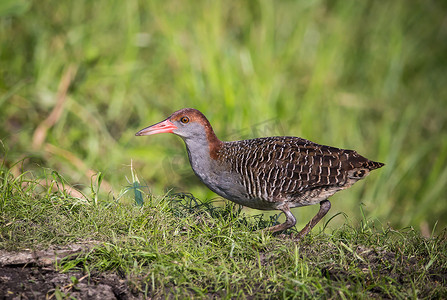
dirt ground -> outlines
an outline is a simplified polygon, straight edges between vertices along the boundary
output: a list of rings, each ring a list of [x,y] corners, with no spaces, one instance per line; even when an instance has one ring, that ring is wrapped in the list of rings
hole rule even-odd
[[[61,273],[55,270],[54,265],[55,261],[67,256],[83,251],[89,250],[92,246],[79,244],[74,244],[66,247],[37,252],[32,250],[17,252],[9,252],[0,250],[0,299],[58,299],[62,298],[91,299],[140,299],[142,295],[133,295],[125,279],[120,278],[117,274],[110,273],[90,274],[90,277],[78,272]]]
[[[11,252],[0,250],[0,299],[99,299],[103,300],[114,299],[144,299],[144,295],[135,289],[135,285],[115,273],[105,272],[87,275],[80,272],[71,272],[63,273],[55,269],[55,263],[65,257],[77,254],[91,250],[97,243],[90,242],[83,244],[77,244],[40,251],[25,250],[18,252]],[[371,272],[371,268],[376,276],[393,279],[398,284],[407,282],[412,279],[407,275],[417,271],[420,266],[416,257],[398,257],[393,253],[387,251],[373,250],[359,246],[354,252],[362,259],[358,266],[365,272]],[[446,270],[434,268],[430,273],[425,288],[421,289],[418,296],[423,297],[429,295],[433,289],[439,289],[440,298],[444,298],[445,290],[440,288],[446,280]],[[328,265],[325,271],[325,276],[337,281],[350,276],[356,276],[334,264]],[[387,292],[377,288],[369,290],[369,295],[373,298],[389,298]],[[263,253],[261,257],[262,265],[274,263],[275,258]],[[314,248],[307,248],[308,252],[304,255],[311,257],[316,254]],[[400,268],[396,271],[392,266],[400,264]]]

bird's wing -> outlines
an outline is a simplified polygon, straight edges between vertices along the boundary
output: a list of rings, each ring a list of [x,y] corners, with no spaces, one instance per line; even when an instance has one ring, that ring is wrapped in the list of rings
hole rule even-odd
[[[302,191],[319,187],[341,186],[345,183],[349,176],[357,176],[360,178],[366,176],[367,170],[361,171],[369,160],[361,156],[355,151],[320,145],[304,139],[292,137],[288,137],[271,140],[260,147],[266,148],[262,151],[268,157],[265,159],[261,159],[255,171],[259,177],[259,180],[268,184],[271,188],[275,188],[285,194],[294,193],[298,193]],[[355,170],[361,170],[356,173]]]

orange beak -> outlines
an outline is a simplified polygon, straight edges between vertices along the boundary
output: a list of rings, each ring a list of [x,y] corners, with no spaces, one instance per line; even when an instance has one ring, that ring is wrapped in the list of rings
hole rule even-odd
[[[134,135],[138,136],[151,135],[161,133],[172,133],[172,131],[178,128],[168,119],[165,120],[145,128],[141,130]]]

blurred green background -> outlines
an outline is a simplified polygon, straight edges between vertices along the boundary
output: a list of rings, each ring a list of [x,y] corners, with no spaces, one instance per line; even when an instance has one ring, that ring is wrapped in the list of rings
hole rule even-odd
[[[103,197],[116,196],[131,184],[131,161],[136,173],[154,195],[162,195],[169,189],[192,193],[203,200],[217,197],[197,180],[189,166],[183,142],[172,134],[135,138],[135,131],[164,119],[177,109],[190,106],[201,110],[209,119],[219,137],[228,140],[275,135],[295,135],[323,144],[352,149],[371,159],[386,163],[385,167],[372,173],[367,179],[332,197],[333,207],[329,215],[343,211],[354,223],[361,220],[361,207],[367,217],[399,228],[412,226],[428,235],[435,227],[438,232],[447,225],[447,13],[447,2],[406,0],[396,1],[178,1],[129,1],[48,1],[2,0],[0,4],[0,133],[3,168],[14,168],[16,175],[22,171],[35,170],[36,177],[42,176],[42,167],[56,170],[78,189],[89,190],[93,173],[104,173]],[[318,206],[294,210],[302,227],[315,213]],[[341,215],[331,222],[330,227],[346,221]]]

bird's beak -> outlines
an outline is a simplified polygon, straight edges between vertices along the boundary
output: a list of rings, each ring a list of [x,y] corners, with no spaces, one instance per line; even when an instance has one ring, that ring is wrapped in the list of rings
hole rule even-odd
[[[151,135],[161,133],[172,133],[172,131],[178,128],[168,119],[165,120],[148,127],[141,130],[134,135],[138,136]]]

